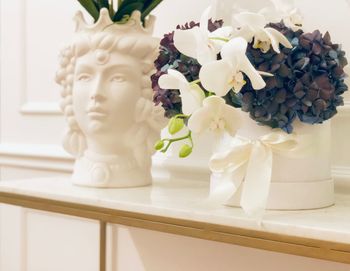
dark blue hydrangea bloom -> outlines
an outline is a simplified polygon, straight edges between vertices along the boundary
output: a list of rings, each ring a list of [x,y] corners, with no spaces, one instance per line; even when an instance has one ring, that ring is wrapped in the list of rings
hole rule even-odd
[[[281,128],[290,134],[293,130],[292,122],[297,118],[306,123],[313,124],[320,123],[333,117],[337,112],[336,106],[344,105],[342,95],[348,88],[344,82],[345,74],[343,69],[347,62],[344,51],[342,51],[340,45],[332,43],[328,32],[323,35],[317,30],[311,33],[305,33],[301,30],[295,31],[287,27],[282,23],[268,25],[284,34],[293,45],[293,49],[281,48],[281,53],[277,54],[271,49],[265,54],[249,45],[247,51],[247,56],[256,68],[256,69],[274,74],[274,77],[265,77],[266,87],[257,91],[252,88],[248,78],[246,78],[247,83],[236,97],[231,95],[233,103],[239,98],[243,111],[249,112],[251,118],[262,124],[275,128]]]

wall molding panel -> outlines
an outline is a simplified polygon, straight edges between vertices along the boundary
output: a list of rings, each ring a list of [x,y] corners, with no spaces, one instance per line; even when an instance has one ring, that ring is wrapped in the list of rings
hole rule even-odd
[[[23,103],[20,109],[21,114],[41,115],[62,115],[62,113],[59,107],[59,103],[51,102],[27,102]]]
[[[335,178],[340,179],[350,179],[350,167],[338,166],[333,166],[332,169],[332,173]]]
[[[349,123],[350,121],[350,101],[345,101],[344,106],[339,107],[337,108],[338,110],[338,116],[341,117],[349,117]]]
[[[68,173],[72,172],[74,159],[68,154],[63,150],[61,146],[53,145],[25,144],[3,143],[0,146],[0,165],[5,166],[13,167],[34,169],[39,170],[61,172]]]
[[[33,59],[30,59],[31,54],[28,54],[29,46],[28,38],[30,38],[30,31],[36,31],[35,29],[31,30],[30,27],[28,28],[29,23],[28,20],[28,13],[31,12],[28,8],[30,5],[27,0],[20,0],[20,29],[21,35],[20,34],[21,43],[21,53],[22,62],[20,74],[21,85],[20,102],[20,107],[19,111],[23,114],[40,115],[60,115],[61,111],[59,107],[59,101],[55,102],[43,101],[38,101],[30,97],[30,92],[42,92],[41,90],[35,91],[34,89],[30,89],[31,85],[28,84],[28,79],[30,67],[32,66]],[[53,79],[54,75],[53,74],[50,78],[54,81]],[[47,84],[46,79],[45,83]]]

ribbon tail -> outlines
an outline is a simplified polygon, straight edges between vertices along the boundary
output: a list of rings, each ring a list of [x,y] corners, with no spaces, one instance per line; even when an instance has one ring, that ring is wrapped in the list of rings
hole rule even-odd
[[[244,162],[233,170],[219,173],[212,172],[211,176],[210,185],[210,193],[209,198],[213,201],[217,201],[221,202],[225,204],[236,192],[242,183],[244,178],[245,173],[247,164],[248,163]]]
[[[272,171],[272,151],[270,147],[266,145],[259,141],[257,141],[253,146],[251,155],[248,163],[247,170],[243,186],[241,200],[241,206],[246,213],[250,216],[256,218],[260,223],[266,207],[270,187]]]

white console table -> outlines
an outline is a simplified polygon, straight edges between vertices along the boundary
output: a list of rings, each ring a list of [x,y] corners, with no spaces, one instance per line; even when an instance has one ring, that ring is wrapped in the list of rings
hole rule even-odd
[[[116,238],[113,234],[113,225],[138,229],[151,230],[141,239],[156,233],[165,233],[179,237],[183,236],[190,237],[188,245],[200,239],[209,240],[225,254],[225,249],[233,245],[333,261],[339,267],[333,270],[350,270],[350,253],[350,194],[337,194],[335,206],[323,209],[303,211],[267,211],[261,225],[246,217],[241,209],[217,205],[206,200],[208,192],[208,184],[203,182],[176,182],[155,181],[153,186],[123,189],[96,189],[73,186],[66,178],[44,178],[0,182],[0,201],[1,205],[0,228],[0,271],[43,271],[64,270],[60,267],[46,268],[56,255],[72,261],[65,270],[88,271],[123,270],[140,270],[135,267],[123,268],[113,260],[113,249],[124,255],[131,255],[129,251],[136,247],[141,255],[149,252],[130,243],[115,247]],[[168,235],[159,238],[155,235],[147,241],[150,248]],[[145,261],[144,270],[156,271],[152,264]],[[41,258],[40,263],[32,263],[33,259]],[[120,232],[119,240],[126,240]],[[219,256],[211,260],[221,262]],[[180,267],[171,270],[186,270]],[[176,262],[176,254],[172,257]],[[134,266],[140,264],[133,261]]]

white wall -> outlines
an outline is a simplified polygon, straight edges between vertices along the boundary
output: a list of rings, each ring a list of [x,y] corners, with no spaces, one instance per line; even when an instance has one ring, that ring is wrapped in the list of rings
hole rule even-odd
[[[62,0],[58,1],[32,0],[16,0],[12,1],[1,1],[1,48],[1,73],[0,158],[2,179],[27,177],[41,175],[49,175],[53,173],[67,172],[67,169],[62,170],[62,162],[72,161],[69,157],[61,148],[59,144],[64,125],[63,118],[58,108],[59,94],[59,88],[54,82],[55,71],[57,66],[58,52],[62,42],[68,39],[72,35],[73,24],[71,18],[74,10],[78,8],[77,1]]]

